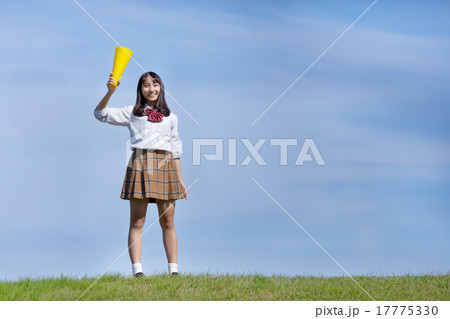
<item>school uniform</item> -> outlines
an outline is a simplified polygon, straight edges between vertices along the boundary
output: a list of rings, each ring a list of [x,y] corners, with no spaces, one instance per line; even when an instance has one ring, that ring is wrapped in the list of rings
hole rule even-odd
[[[184,190],[178,176],[173,160],[182,156],[182,142],[179,137],[178,130],[178,117],[173,113],[166,117],[159,113],[152,112],[149,106],[145,104],[144,116],[135,116],[133,112],[134,104],[121,108],[111,108],[107,106],[101,110],[94,110],[94,116],[101,122],[117,126],[127,126],[130,132],[130,148],[133,152],[128,162],[120,196],[124,200],[135,198],[141,199],[148,198],[150,203],[156,203],[156,199],[168,200],[184,198]]]

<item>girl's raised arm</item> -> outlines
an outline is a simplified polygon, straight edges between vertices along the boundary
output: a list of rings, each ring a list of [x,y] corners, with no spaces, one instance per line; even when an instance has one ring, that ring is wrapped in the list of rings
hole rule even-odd
[[[112,125],[125,126],[129,125],[130,116],[133,106],[129,106],[122,108],[109,108],[108,103],[111,97],[117,88],[120,84],[120,81],[118,82],[117,87],[112,87],[108,84],[115,84],[115,80],[111,75],[107,84],[108,91],[97,106],[94,111],[94,115],[99,121],[108,123]]]
[[[115,79],[110,75],[108,82],[106,83],[108,90],[106,94],[102,99],[96,108],[95,111],[97,111],[101,110],[107,106],[110,99],[113,94],[117,88],[120,84],[120,80],[115,88],[109,85],[115,83]]]

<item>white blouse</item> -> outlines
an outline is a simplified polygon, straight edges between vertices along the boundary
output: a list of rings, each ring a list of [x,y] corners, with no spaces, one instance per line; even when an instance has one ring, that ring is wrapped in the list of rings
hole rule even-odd
[[[172,152],[173,158],[180,158],[182,154],[182,142],[179,137],[178,130],[178,117],[172,112],[168,117],[164,116],[162,122],[151,122],[146,115],[140,117],[133,114],[134,105],[130,105],[122,108],[110,108],[107,106],[101,110],[94,110],[94,115],[99,121],[118,126],[127,126],[130,132],[131,149],[137,148],[142,149],[155,149],[164,150]],[[145,108],[150,108],[147,104]]]

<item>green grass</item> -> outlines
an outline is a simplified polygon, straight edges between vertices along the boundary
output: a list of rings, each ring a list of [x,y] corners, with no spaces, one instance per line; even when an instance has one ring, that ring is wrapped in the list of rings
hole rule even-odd
[[[371,300],[369,296],[348,277],[322,277],[302,276],[292,277],[252,275],[220,275],[202,274],[198,275],[184,274],[177,276],[170,276],[166,274],[156,274],[141,278],[125,277],[119,274],[108,274],[101,277],[85,294],[84,292],[97,278],[84,277],[80,279],[67,277],[36,279],[26,278],[12,282],[0,282],[0,300],[76,300],[82,295],[81,300],[186,300],[191,301],[224,300],[261,301],[280,300],[284,301],[301,300]],[[399,276],[359,276],[354,278],[374,299],[386,301],[391,300],[450,300],[449,284],[450,274],[445,275]]]

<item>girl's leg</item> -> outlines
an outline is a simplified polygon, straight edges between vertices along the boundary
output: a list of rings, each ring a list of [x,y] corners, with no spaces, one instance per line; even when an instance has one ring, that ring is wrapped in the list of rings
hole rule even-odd
[[[177,256],[178,248],[177,237],[174,224],[175,200],[157,200],[156,201],[158,209],[160,226],[161,226],[163,237],[163,242],[166,253],[168,263],[177,263]]]
[[[130,224],[128,240],[129,254],[132,264],[139,263],[141,262],[142,242],[142,230],[145,222],[146,210],[147,212],[148,199],[130,199]]]

